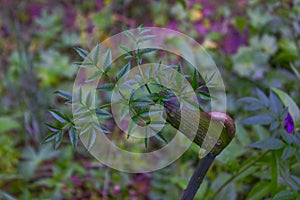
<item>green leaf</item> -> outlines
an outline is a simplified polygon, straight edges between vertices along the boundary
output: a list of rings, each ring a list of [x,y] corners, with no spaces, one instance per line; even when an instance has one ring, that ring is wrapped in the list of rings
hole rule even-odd
[[[270,110],[275,114],[276,114],[278,117],[283,110],[283,108],[282,104],[276,95],[274,95],[274,94],[271,90],[270,95],[270,99],[269,97],[270,105]]]
[[[142,35],[146,33],[151,32],[151,29],[144,29],[140,31],[140,35]]]
[[[276,150],[281,149],[284,145],[284,143],[280,140],[275,138],[272,138],[262,141],[257,142],[250,145],[249,146],[249,147],[254,148],[263,149],[272,150]]]
[[[162,71],[160,69],[162,65],[162,62],[160,61],[156,63],[155,71],[158,72]]]
[[[282,154],[282,160],[284,161],[290,157],[290,156],[294,155],[295,151],[296,151],[293,147],[289,146],[286,148],[285,148]]]
[[[187,4],[185,0],[178,0],[178,1],[182,6],[185,10],[187,8]]]
[[[261,48],[267,53],[271,55],[273,55],[278,49],[276,38],[269,35],[264,35],[261,39],[260,45],[261,43]]]
[[[193,110],[199,110],[199,105],[197,101],[194,101],[187,97],[183,97],[182,100],[183,100],[182,103],[184,103],[184,104],[188,109]]]
[[[276,38],[269,35],[264,35],[261,37],[255,36],[250,39],[250,42],[251,46],[268,54],[268,55],[272,55],[276,52],[278,48],[276,40]]]
[[[150,98],[144,97],[146,98],[139,98],[132,101],[130,101],[130,106],[137,107],[135,106],[143,107],[141,106],[146,106],[154,104],[154,103]]]
[[[258,110],[266,107],[263,102],[262,102],[255,98],[251,97],[245,97],[240,99],[236,102],[240,103],[245,104],[244,107],[245,110],[252,111]]]
[[[140,24],[137,28],[140,35],[144,27],[144,24]]]
[[[290,66],[297,77],[300,79],[300,73],[293,64],[294,63],[290,63]]]
[[[200,82],[200,77],[198,72],[195,68],[194,70],[192,82],[192,87],[195,91],[198,87]]]
[[[270,138],[271,136],[270,131],[268,130],[264,127],[260,125],[255,125],[252,127],[254,132],[255,132],[256,136],[258,136],[257,140],[265,140]]]
[[[159,36],[153,35],[147,35],[145,36],[141,36],[143,37],[139,38],[138,42],[143,42],[149,40],[151,40],[158,37]]]
[[[236,139],[235,139],[220,153],[222,154],[218,155],[217,160],[229,166],[237,161],[237,158],[242,155],[246,152],[246,148],[243,148],[249,145],[242,146],[237,143]],[[239,131],[238,133],[240,133]]]
[[[268,70],[269,62],[268,64],[269,57],[270,56],[265,53],[260,51],[255,48],[251,47],[240,47],[238,51],[232,58],[233,64],[233,68],[239,75],[248,77],[257,78],[261,76],[261,74]]]
[[[242,120],[242,124],[254,125],[259,124],[266,125],[271,123],[274,119],[274,117],[269,114],[263,114],[254,116],[248,118],[243,121]]]
[[[134,131],[136,129],[137,125],[134,121],[135,120],[130,120],[128,127],[127,136],[127,140],[129,138]]]
[[[10,117],[6,116],[1,116],[0,119],[0,133],[2,133],[12,130],[20,128],[20,124],[14,119]]]
[[[163,142],[166,144],[168,144],[168,143],[167,139],[163,136],[161,131],[157,133],[154,135],[154,137]]]
[[[173,70],[177,70],[176,71],[178,70],[178,65],[166,65],[168,66],[164,66],[164,67],[161,71],[157,71],[160,73],[166,71],[167,72],[171,72],[169,71],[173,72]]]
[[[56,132],[54,133],[53,133],[49,135],[45,138],[44,137],[43,143],[47,143],[52,141],[55,140],[58,133]]]
[[[278,95],[278,96],[286,107],[288,107],[289,111],[290,114],[293,120],[296,125],[299,123],[300,123],[300,113],[299,109],[297,105],[290,96],[281,90],[274,88],[271,89]]]
[[[271,200],[289,200],[296,199],[297,197],[297,192],[293,191],[285,190],[286,191],[282,191],[275,195],[273,199]]]
[[[250,192],[247,197],[247,200],[260,200],[265,198],[262,198],[269,194],[272,188],[270,183],[266,182],[260,182],[254,186]]]
[[[245,97],[238,100],[239,103],[242,103],[255,104],[259,103],[260,105],[260,101],[257,99],[253,97]]]
[[[146,48],[142,49],[139,49],[139,54],[143,55],[144,54],[150,53],[158,50],[158,48]]]
[[[89,52],[88,51],[78,47],[73,48],[75,49],[78,54],[79,54],[81,58],[86,59],[87,55],[88,57]]]
[[[58,131],[60,132],[57,132],[55,139],[55,149],[57,149],[61,144],[63,136],[63,132],[62,131]]]
[[[66,123],[68,120],[69,122],[69,120],[66,115],[65,115],[57,110],[52,109],[48,111],[50,112],[50,114],[57,120],[62,123]]]
[[[280,122],[278,121],[273,121],[270,125],[270,131],[272,131],[276,129],[280,126]]]
[[[104,84],[103,84],[97,87],[96,89],[102,91],[112,91],[114,88],[114,84],[112,83],[106,83]]]
[[[60,128],[56,127],[53,126],[47,123],[45,123],[45,124],[49,130],[53,132],[57,132],[61,130]]]
[[[289,134],[286,134],[288,133],[284,130],[281,130],[279,131],[281,136],[283,140],[289,144],[292,144],[294,141],[293,135]]]
[[[299,148],[300,146],[300,133],[298,133],[296,132],[293,136],[292,134],[294,141],[294,142]]]
[[[210,94],[206,92],[201,91],[197,91],[194,93],[198,94],[201,99],[206,100],[211,100],[212,98]]]
[[[251,143],[250,135],[243,126],[237,123],[235,124],[236,126],[236,133],[239,133],[237,134],[236,135],[236,136],[238,140],[242,145],[242,146],[246,147],[247,146]]]
[[[98,118],[104,119],[111,118],[112,117],[111,113],[103,109],[96,109],[96,114]]]
[[[237,17],[234,19],[234,23],[236,27],[241,33],[243,32],[245,27],[246,27],[247,23],[247,20],[243,17]]]
[[[256,91],[259,98],[264,104],[266,107],[267,107],[269,103],[269,99],[268,98],[262,91],[257,88]]]
[[[85,103],[88,108],[90,108],[93,102],[92,95],[92,94],[90,91],[87,95]]]
[[[78,135],[75,131],[74,127],[71,127],[68,132],[69,136],[69,138],[74,149],[77,149],[78,139]]]
[[[20,174],[26,179],[28,179],[34,176],[34,173],[36,169],[39,165],[41,163],[44,161],[49,160],[55,158],[62,154],[58,151],[55,151],[51,149],[51,144],[44,144],[46,145],[42,145],[39,151],[36,151],[33,149],[34,148],[29,146],[29,147],[22,150],[21,160],[22,158],[23,162],[20,163]]]
[[[230,182],[232,183],[227,184],[218,195],[213,199],[220,200],[218,199],[231,200],[236,199],[237,194],[234,184],[235,186],[234,182]],[[230,177],[230,176],[228,173],[220,172],[214,179],[210,187],[215,189],[220,188],[220,186],[226,182]],[[206,199],[205,197],[204,199]]]
[[[119,45],[119,48],[125,52],[125,53],[130,54],[131,54],[130,51],[130,50],[127,46]]]
[[[213,87],[213,85],[214,87],[213,82],[216,76],[216,72],[214,71],[210,76],[209,78],[207,73],[206,75],[205,73],[204,82],[205,80],[205,85],[208,87]]]
[[[78,97],[77,97],[80,103],[82,103],[82,87],[79,87],[78,90],[78,94],[77,92]]]
[[[88,146],[88,150],[90,150],[94,144],[96,139],[96,133],[94,129],[90,132],[89,137]]]
[[[94,63],[90,62],[74,62],[73,64],[78,67],[85,68],[93,67],[96,65]]]
[[[101,78],[101,77],[103,73],[102,71],[97,71],[95,72],[89,77],[88,78],[85,82],[89,82],[94,80],[97,79]]]
[[[102,62],[102,67],[105,72],[107,72],[111,69],[112,65],[112,54],[111,49],[107,49],[107,51],[104,56],[104,58]]]
[[[130,70],[131,65],[129,61],[119,72],[116,77],[116,81],[120,80],[122,76],[123,76],[130,71]]]
[[[148,127],[146,127],[145,136],[144,140],[145,148],[148,148],[149,144],[149,132]]]
[[[280,120],[283,121],[285,119],[288,114],[288,106],[287,108],[286,106],[280,114]]]
[[[291,175],[288,181],[287,182],[290,187],[295,190],[299,191],[300,187],[300,178],[296,176],[291,174]]]
[[[178,63],[177,67],[177,71],[183,75],[184,74],[183,69],[181,63]]]
[[[100,55],[100,45],[101,44],[97,43],[95,49],[93,51],[93,61],[96,66],[98,63],[98,62]]]
[[[0,197],[1,197],[6,200],[16,200],[16,199],[7,193],[3,191],[0,191]]]
[[[149,93],[151,94],[147,94],[147,97],[153,101],[154,103],[154,101],[158,101],[160,97],[161,96],[157,93]]]
[[[296,43],[289,38],[286,37],[278,41],[278,45],[279,45],[281,51],[279,52],[282,53],[276,56],[276,59],[280,58],[284,61],[291,61],[296,59],[298,54],[298,52],[297,48]]]
[[[130,31],[126,31],[124,32],[126,36],[134,42],[137,42],[136,36],[134,36]]]
[[[101,123],[99,127],[96,127],[102,132],[105,134],[110,134],[111,132],[109,129],[102,124]]]
[[[63,98],[70,101],[72,100],[72,93],[60,90],[55,91],[54,93]]]

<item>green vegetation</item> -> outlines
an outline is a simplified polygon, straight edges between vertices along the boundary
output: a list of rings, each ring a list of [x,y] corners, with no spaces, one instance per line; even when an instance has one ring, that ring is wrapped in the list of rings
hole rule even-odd
[[[96,161],[87,151],[78,137],[72,116],[70,102],[73,85],[79,64],[96,45],[111,36],[124,30],[136,28],[140,25],[164,27],[180,31],[196,40],[205,47],[216,63],[221,73],[226,89],[228,105],[227,110],[236,122],[236,136],[230,144],[215,160],[197,194],[196,199],[297,199],[300,195],[300,113],[299,109],[300,99],[300,4],[299,0],[261,1],[257,0],[245,1],[194,1],[190,0],[158,1],[109,1],[61,1],[57,2],[45,0],[20,2],[7,0],[0,3],[0,81],[0,158],[0,199],[173,199],[177,199],[185,188],[202,154],[197,145],[192,144],[182,157],[166,168],[151,173],[131,174],[114,170]],[[202,103],[201,109],[207,110],[206,101],[212,97],[206,91],[210,77],[201,77],[195,72],[176,64],[171,68],[191,76],[186,78],[197,92]],[[136,123],[147,122],[149,116],[142,115],[148,109],[139,107],[164,101],[156,95],[160,90],[153,84],[144,89],[156,91],[145,98],[136,93],[132,96],[132,114],[139,113],[143,118],[136,117]],[[122,70],[117,73],[115,69],[108,66],[105,59],[100,61],[105,67],[104,73],[108,74],[114,70],[113,81],[122,77],[131,68],[127,61],[134,58],[139,62],[143,56],[146,61],[159,62],[151,57],[155,50],[149,49],[139,53],[144,55],[132,55],[128,52],[127,59],[118,60]],[[161,134],[153,141],[144,141],[147,149],[156,148],[170,140],[174,136]],[[103,109],[97,110],[97,116],[103,121],[109,120],[110,114],[105,105],[109,102],[102,101]],[[101,130],[112,136],[120,135],[119,140],[128,140],[116,128],[103,126]],[[110,92],[115,85],[106,80],[98,86],[99,93]],[[104,55],[109,61],[111,54],[108,50]]]

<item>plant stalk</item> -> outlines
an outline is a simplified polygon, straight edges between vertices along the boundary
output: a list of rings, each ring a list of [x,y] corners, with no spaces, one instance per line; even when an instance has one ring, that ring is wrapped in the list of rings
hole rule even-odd
[[[180,199],[181,200],[189,200],[194,199],[195,196],[198,190],[198,189],[203,181],[206,174],[208,170],[215,158],[215,155],[211,153],[210,153],[205,156],[205,157],[201,159],[196,169],[189,182]]]
[[[180,112],[178,102],[176,97],[172,97],[164,101],[164,106],[167,114],[166,121],[171,124],[171,125],[189,138],[200,147],[207,147],[207,145],[203,143],[206,136],[213,138],[207,141],[214,141],[215,137],[218,137],[216,144],[209,144],[208,146],[214,145],[212,149],[205,157],[201,159],[198,165],[191,178],[187,187],[184,191],[181,197],[181,200],[193,200],[209,168],[213,162],[216,156],[230,143],[233,138],[235,134],[235,125],[233,120],[227,115],[223,113],[217,112],[205,113],[207,112],[199,112],[200,117],[199,122],[197,129],[196,135],[194,137],[194,131],[195,121],[199,116],[193,116],[197,113],[193,112],[187,114],[186,112],[182,113]],[[220,135],[219,133],[220,129],[221,131]]]

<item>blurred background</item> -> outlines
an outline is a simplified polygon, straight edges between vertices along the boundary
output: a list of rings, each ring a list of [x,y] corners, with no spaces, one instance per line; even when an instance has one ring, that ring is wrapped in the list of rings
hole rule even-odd
[[[127,0],[111,0],[87,1],[79,0],[59,1],[43,0],[29,1],[1,0],[0,5],[0,163],[0,199],[160,199],[177,199],[186,185],[199,159],[199,148],[194,145],[178,160],[166,168],[152,173],[142,174],[129,174],[110,169],[96,161],[80,144],[78,150],[74,151],[66,133],[61,146],[55,150],[51,144],[42,144],[43,139],[50,133],[44,123],[55,123],[47,109],[56,108],[70,113],[70,107],[65,106],[63,99],[53,94],[58,89],[71,91],[77,70],[71,63],[82,60],[75,52],[74,47],[79,47],[90,50],[98,43],[121,31],[138,27],[138,25],[164,27],[179,31],[195,39],[207,49],[221,71],[226,88],[228,104],[228,113],[234,117],[237,125],[237,136],[231,144],[214,163],[197,195],[197,199],[270,199],[282,191],[297,191],[300,187],[300,178],[291,180],[282,176],[289,176],[289,167],[294,166],[297,160],[283,161],[288,167],[279,168],[283,163],[279,162],[273,163],[273,153],[236,178],[232,178],[241,168],[262,153],[247,146],[252,143],[270,137],[270,132],[264,125],[246,126],[238,123],[248,115],[236,100],[243,97],[255,95],[255,89],[258,88],[267,93],[272,86],[287,92],[299,106],[300,26],[300,2],[296,0],[272,0],[268,1],[252,0],[207,1],[203,0],[143,0],[139,1]],[[299,148],[290,151],[300,157]],[[272,170],[283,170],[282,173],[272,173]],[[297,173],[300,165],[296,165]]]

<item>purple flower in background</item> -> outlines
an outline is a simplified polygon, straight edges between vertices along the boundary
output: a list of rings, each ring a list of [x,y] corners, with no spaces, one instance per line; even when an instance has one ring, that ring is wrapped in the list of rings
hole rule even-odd
[[[28,6],[28,11],[31,17],[31,18],[40,17],[41,12],[43,8],[43,4],[39,3],[30,3]]]
[[[202,36],[208,33],[209,29],[210,28],[208,28],[201,23],[197,23],[195,26],[196,31]]]
[[[288,114],[285,119],[284,122],[284,127],[289,134],[293,133],[294,129],[294,123],[292,118],[290,114],[288,112]]]
[[[203,14],[206,16],[210,16],[213,12],[213,10],[209,8],[204,8],[203,10]]]
[[[176,21],[171,21],[167,24],[166,28],[172,29],[173,30],[177,30],[177,25]]]
[[[222,43],[222,46],[225,53],[230,54],[234,54],[238,52],[239,47],[247,44],[248,37],[247,30],[246,30],[242,33],[239,32],[233,25],[229,25],[227,34]]]

